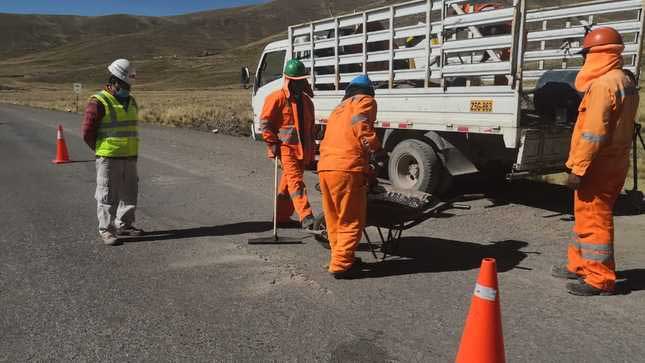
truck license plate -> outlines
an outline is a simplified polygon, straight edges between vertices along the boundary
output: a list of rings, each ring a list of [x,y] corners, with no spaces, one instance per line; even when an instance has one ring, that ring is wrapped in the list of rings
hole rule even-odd
[[[493,112],[493,101],[491,100],[471,100],[470,103],[470,112],[489,112],[487,113]]]

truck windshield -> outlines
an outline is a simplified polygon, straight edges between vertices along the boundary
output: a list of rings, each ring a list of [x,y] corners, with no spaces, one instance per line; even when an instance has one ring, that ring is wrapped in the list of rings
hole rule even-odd
[[[270,52],[264,55],[258,74],[257,79],[257,86],[261,87],[273,81],[282,77],[285,55],[286,57],[286,50],[282,50],[278,51]]]

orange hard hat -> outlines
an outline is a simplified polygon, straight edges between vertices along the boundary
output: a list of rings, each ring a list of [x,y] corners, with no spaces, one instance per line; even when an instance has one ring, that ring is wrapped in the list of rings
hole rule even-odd
[[[583,41],[582,49],[589,49],[593,47],[612,44],[624,44],[622,37],[618,31],[611,27],[597,27],[586,34]]]

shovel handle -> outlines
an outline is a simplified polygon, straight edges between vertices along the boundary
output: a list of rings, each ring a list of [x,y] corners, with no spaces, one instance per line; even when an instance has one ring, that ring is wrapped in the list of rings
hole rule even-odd
[[[273,208],[274,206],[273,215],[273,235],[275,240],[279,239],[278,238],[277,229],[277,205],[278,183],[278,157],[279,156],[275,155],[274,160],[274,193]]]

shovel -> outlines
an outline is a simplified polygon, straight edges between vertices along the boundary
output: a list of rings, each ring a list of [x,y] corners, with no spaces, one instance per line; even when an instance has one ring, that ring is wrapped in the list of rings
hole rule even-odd
[[[274,188],[273,211],[273,235],[264,237],[249,239],[247,244],[299,244],[303,242],[300,238],[286,237],[278,237],[277,220],[277,205],[278,183],[278,159],[277,155],[274,159]]]

